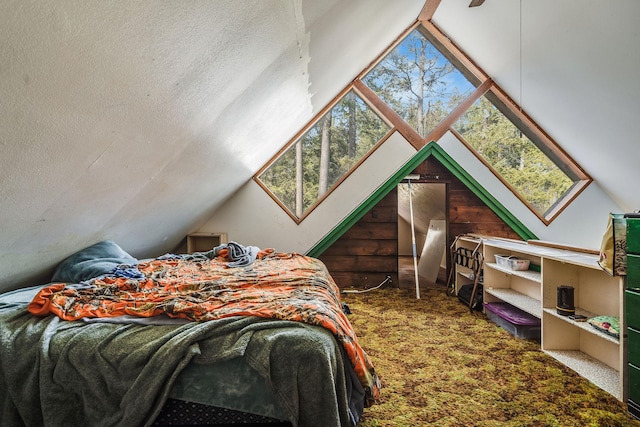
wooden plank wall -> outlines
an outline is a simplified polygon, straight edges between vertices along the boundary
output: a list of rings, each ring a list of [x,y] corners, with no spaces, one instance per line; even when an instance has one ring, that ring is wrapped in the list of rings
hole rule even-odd
[[[461,234],[470,233],[521,240],[517,233],[490,209],[487,205],[436,159],[430,157],[417,168],[415,173],[430,176],[434,182],[445,182],[447,186],[447,205],[448,241],[450,246],[456,236]]]
[[[384,281],[386,276],[390,275],[395,286],[399,283],[398,276],[398,225],[397,190],[394,189],[319,257],[325,264],[340,287],[371,288]],[[427,178],[416,182],[447,183],[448,248],[456,235],[470,233],[521,240],[519,236],[444,166],[436,158],[430,157],[412,172]],[[446,280],[447,272],[443,270],[439,276],[439,281]]]
[[[331,274],[340,287],[370,288],[384,281],[387,275],[391,275],[393,283],[398,283],[398,223],[397,190],[395,188],[319,257],[327,266]]]

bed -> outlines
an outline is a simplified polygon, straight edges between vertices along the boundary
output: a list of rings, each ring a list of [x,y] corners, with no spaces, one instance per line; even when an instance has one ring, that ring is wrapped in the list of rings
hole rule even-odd
[[[320,260],[299,254],[243,246],[233,242],[197,254],[167,254],[151,260],[137,260],[112,241],[102,241],[70,256],[59,265],[49,283],[0,294],[0,410],[3,426],[129,426],[200,425],[238,422],[323,427],[356,425],[364,409],[378,400],[380,383],[371,361],[358,342],[339,296],[339,289]]]

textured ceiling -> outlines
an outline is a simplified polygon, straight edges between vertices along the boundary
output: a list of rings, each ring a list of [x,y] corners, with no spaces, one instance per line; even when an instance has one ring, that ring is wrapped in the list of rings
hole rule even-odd
[[[243,186],[253,174],[420,15],[424,0],[197,0],[188,2],[72,0],[0,1],[0,220],[0,291],[45,275],[63,256],[106,237],[117,241],[137,256],[148,256],[172,250],[188,232],[195,230]],[[640,193],[634,188],[640,177],[634,148],[640,95],[637,69],[640,64],[638,21],[640,1],[622,0],[613,3],[590,0],[488,0],[481,7],[468,8],[468,0],[443,0],[432,19],[519,103],[593,178],[625,210],[640,208]]]
[[[196,0],[188,2],[136,1],[118,2],[90,1],[29,0],[0,2],[0,144],[3,150],[0,159],[0,217],[3,223],[0,238],[0,290],[41,275],[71,252],[108,237],[142,258],[174,249],[188,232],[196,229],[261,167],[293,135],[416,17],[422,7],[421,0],[373,1]],[[391,24],[378,18],[380,14],[395,21]]]

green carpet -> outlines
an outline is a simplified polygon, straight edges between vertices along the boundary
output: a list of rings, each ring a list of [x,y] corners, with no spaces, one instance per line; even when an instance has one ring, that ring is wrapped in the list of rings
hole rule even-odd
[[[548,426],[573,427],[640,426],[628,413],[624,404],[541,351],[538,342],[516,338],[489,320],[480,312],[471,312],[454,297],[447,296],[444,288],[421,290],[421,299],[417,300],[411,290],[385,289],[363,293],[342,295],[352,312],[349,316],[362,346],[371,358],[382,381],[380,403],[366,409],[358,427],[408,426]]]

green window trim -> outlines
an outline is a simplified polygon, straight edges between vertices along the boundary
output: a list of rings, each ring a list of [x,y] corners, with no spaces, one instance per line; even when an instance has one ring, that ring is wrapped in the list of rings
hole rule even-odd
[[[408,175],[419,165],[431,156],[439,161],[455,176],[477,196],[497,215],[524,240],[537,240],[536,236],[485,189],[436,143],[432,141],[424,146],[395,173],[349,215],[319,242],[308,251],[307,256],[318,257],[344,234],[403,180]]]

